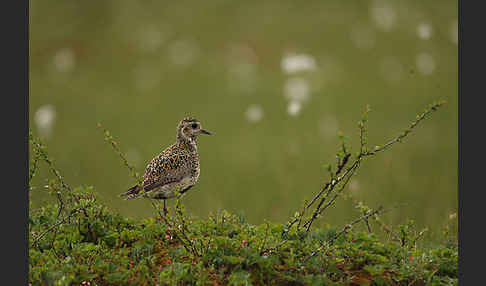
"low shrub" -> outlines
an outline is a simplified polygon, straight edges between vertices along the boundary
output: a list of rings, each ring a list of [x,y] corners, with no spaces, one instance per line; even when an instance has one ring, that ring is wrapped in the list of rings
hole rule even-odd
[[[166,215],[161,212],[159,205],[152,201],[155,217],[138,220],[128,219],[112,211],[100,201],[93,187],[70,188],[54,165],[41,141],[30,133],[31,155],[29,190],[34,190],[30,184],[42,161],[53,175],[44,189],[58,201],[29,212],[29,280],[32,285],[406,285],[458,285],[458,257],[457,240],[454,229],[458,224],[447,225],[444,232],[445,240],[432,246],[419,247],[417,243],[427,229],[417,230],[412,220],[395,227],[388,226],[380,219],[380,215],[397,207],[371,209],[361,202],[355,202],[359,217],[341,228],[312,228],[313,222],[321,217],[324,211],[335,204],[353,175],[365,160],[401,141],[429,114],[441,106],[442,102],[429,106],[407,129],[383,145],[368,149],[366,134],[367,109],[359,123],[360,137],[360,149],[353,158],[343,136],[339,135],[342,141],[335,166],[328,165],[329,180],[320,191],[284,224],[268,222],[258,225],[248,224],[244,217],[222,211],[203,219],[188,216],[179,197],[173,210]],[[104,130],[105,138],[120,156],[134,178],[140,183],[140,176],[130,165],[108,131]],[[373,233],[370,223],[375,224],[373,228],[384,231],[390,239],[386,240]],[[365,226],[365,231],[355,229],[358,224]],[[457,216],[451,215],[451,222],[456,222]]]
[[[88,216],[81,212],[76,213],[55,231],[49,231],[39,240],[34,239],[57,221],[58,205],[49,205],[31,213],[29,222],[31,247],[29,251],[30,265],[29,279],[33,285],[338,285],[457,285],[457,263],[458,255],[457,244],[446,243],[432,248],[418,248],[413,245],[402,246],[399,241],[382,242],[376,234],[349,229],[318,254],[307,259],[312,252],[338,233],[333,229],[317,229],[305,236],[284,239],[281,234],[284,225],[267,222],[260,225],[253,225],[245,222],[244,218],[224,211],[211,215],[207,219],[187,218],[185,228],[196,252],[186,249],[181,241],[175,238],[178,232],[159,218],[149,218],[138,221],[125,218],[113,212],[94,198],[86,209]],[[92,194],[92,189],[84,188],[80,190]]]

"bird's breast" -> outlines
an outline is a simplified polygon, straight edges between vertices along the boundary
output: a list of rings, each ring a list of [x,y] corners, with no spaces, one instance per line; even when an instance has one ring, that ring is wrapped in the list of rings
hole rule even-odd
[[[199,177],[200,173],[200,167],[198,163],[195,173],[195,180],[197,181]]]

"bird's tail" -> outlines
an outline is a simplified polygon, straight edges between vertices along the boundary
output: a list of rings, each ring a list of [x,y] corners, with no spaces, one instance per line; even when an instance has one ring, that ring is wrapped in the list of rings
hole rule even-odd
[[[140,191],[141,189],[142,188],[138,185],[134,185],[136,186],[131,187],[128,191],[123,193],[118,196],[122,197],[126,197],[123,199],[127,200],[136,198],[142,196],[144,193]]]

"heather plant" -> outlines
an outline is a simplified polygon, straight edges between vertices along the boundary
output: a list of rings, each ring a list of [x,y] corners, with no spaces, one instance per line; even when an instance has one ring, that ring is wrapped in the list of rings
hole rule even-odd
[[[28,178],[33,179],[41,166],[46,166],[53,176],[42,189],[29,185],[29,192],[48,192],[56,201],[29,212],[29,279],[32,285],[457,285],[457,216],[452,213],[444,227],[443,241],[432,246],[421,246],[417,243],[428,229],[417,229],[412,219],[396,226],[388,226],[382,218],[383,214],[405,206],[399,205],[372,208],[344,193],[346,186],[364,162],[403,140],[428,116],[445,103],[439,102],[431,105],[396,137],[382,145],[369,148],[366,123],[370,109],[366,109],[358,125],[360,142],[359,150],[353,154],[343,134],[339,134],[341,141],[336,157],[336,163],[327,167],[329,178],[321,190],[284,224],[266,221],[258,225],[248,223],[244,216],[233,214],[223,210],[211,214],[206,218],[196,218],[187,213],[182,197],[178,196],[168,214],[164,214],[156,201],[150,200],[155,216],[138,220],[126,218],[107,208],[99,199],[95,188],[88,186],[71,187],[66,182],[50,157],[43,142],[30,133],[31,159]],[[343,226],[317,227],[316,221],[325,219],[325,210],[336,206],[339,198],[352,199],[356,207],[357,218]],[[110,132],[99,125],[103,131],[105,139],[113,148],[136,181],[141,182],[139,174],[128,162]],[[358,229],[357,225],[364,225],[363,230]],[[384,239],[379,232],[389,239]]]

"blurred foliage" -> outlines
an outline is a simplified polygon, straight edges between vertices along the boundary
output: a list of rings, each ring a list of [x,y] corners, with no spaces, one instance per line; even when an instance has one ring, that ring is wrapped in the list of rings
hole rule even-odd
[[[210,1],[87,1],[31,0],[30,5],[30,84],[29,117],[31,128],[45,138],[52,156],[68,182],[73,185],[92,184],[104,203],[124,215],[138,218],[153,216],[147,200],[123,201],[116,196],[136,183],[117,156],[109,150],[96,126],[99,121],[119,139],[121,149],[138,172],[142,172],[149,160],[175,141],[177,122],[187,115],[195,115],[215,136],[200,138],[201,175],[199,182],[183,200],[188,212],[201,218],[222,209],[243,215],[252,223],[261,224],[264,218],[276,222],[284,222],[307,199],[319,189],[326,174],[325,164],[334,162],[339,139],[337,131],[343,131],[351,144],[359,144],[358,122],[364,105],[369,104],[373,112],[369,119],[368,143],[372,146],[393,137],[428,103],[440,98],[448,101],[446,107],[401,144],[365,163],[346,191],[371,206],[410,203],[386,217],[392,223],[405,223],[411,217],[419,227],[428,226],[431,230],[425,236],[436,235],[450,214],[457,211],[457,61],[457,43],[454,39],[454,24],[457,32],[457,1]],[[309,97],[295,117],[288,113],[288,99],[284,95],[287,86],[296,80],[308,84]],[[289,73],[282,70],[282,63],[289,53],[310,55],[315,61],[315,71]],[[351,220],[354,206],[348,201],[340,201],[321,223],[341,224]],[[34,208],[51,199],[35,187],[31,193]],[[258,122],[247,120],[247,109],[256,105],[263,112]],[[49,174],[40,169],[32,185],[44,185]],[[247,273],[239,272],[232,279],[236,285],[247,277]]]

